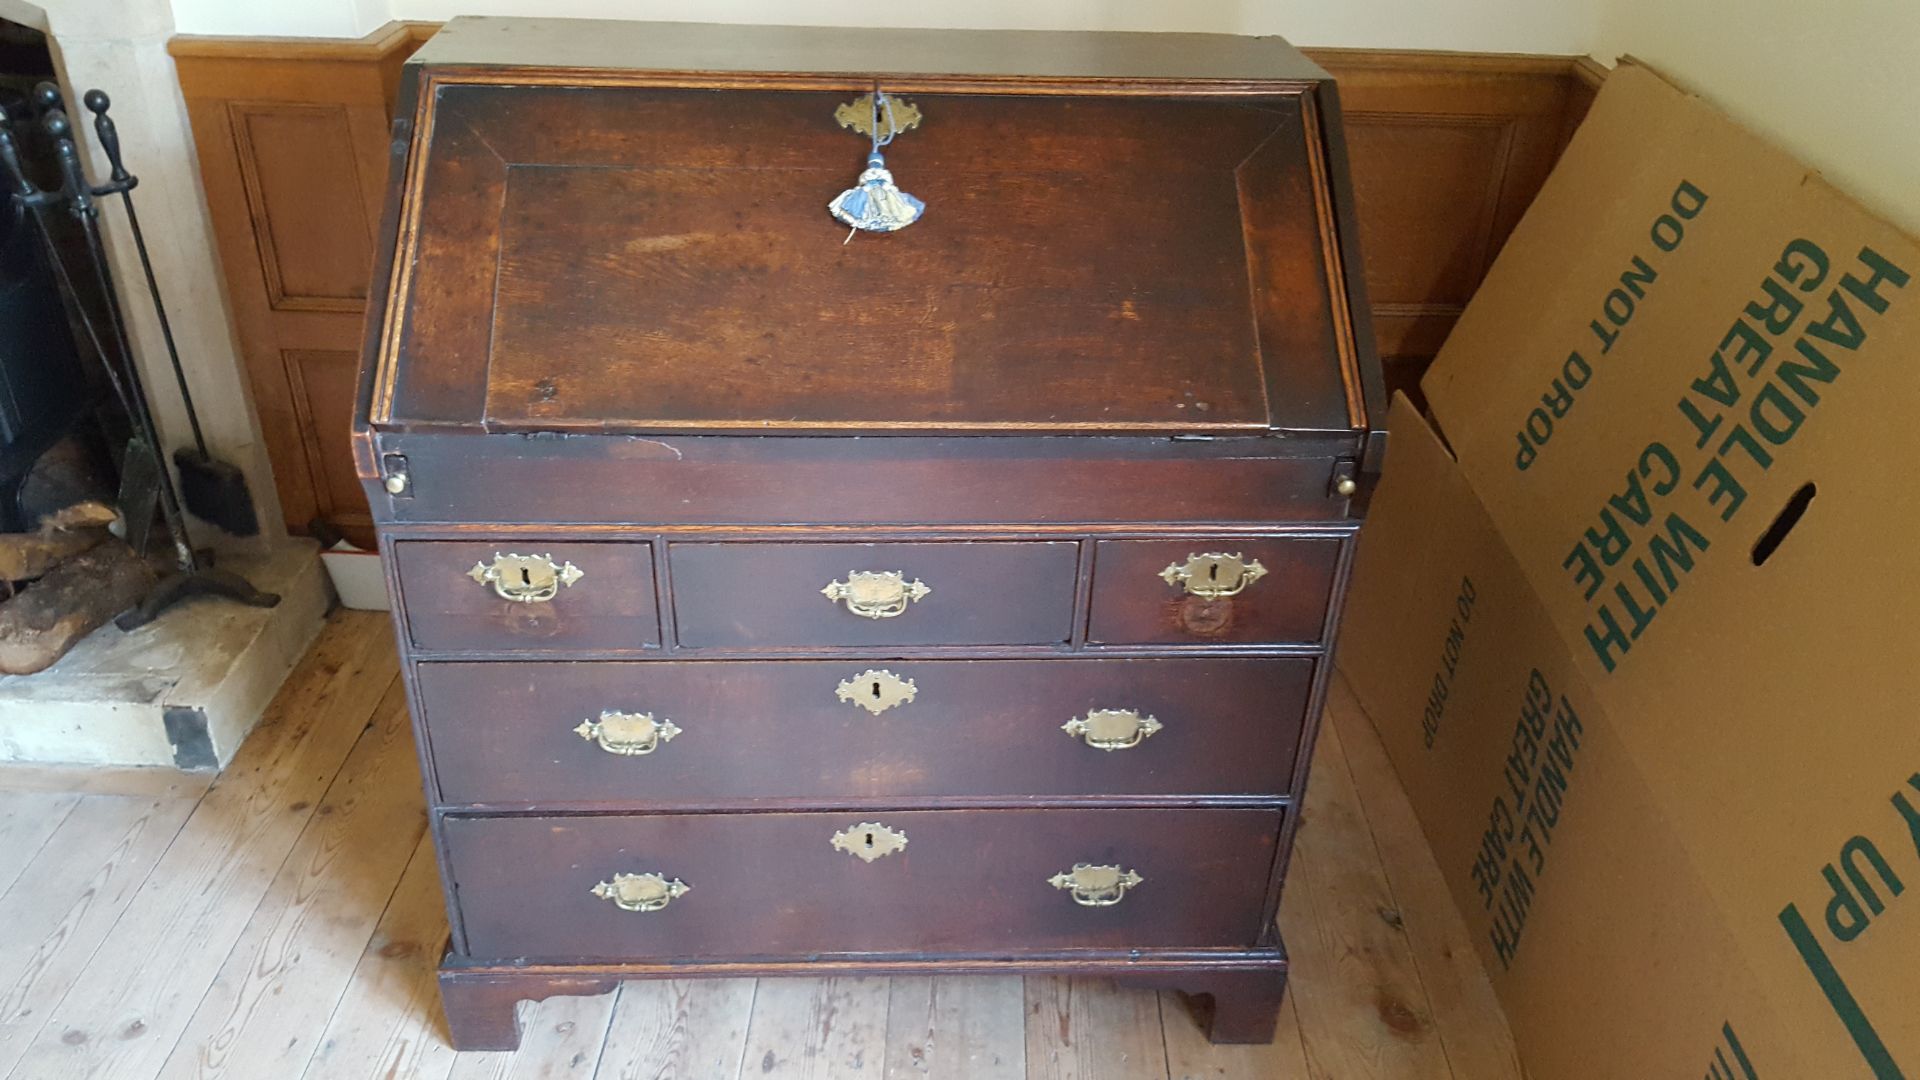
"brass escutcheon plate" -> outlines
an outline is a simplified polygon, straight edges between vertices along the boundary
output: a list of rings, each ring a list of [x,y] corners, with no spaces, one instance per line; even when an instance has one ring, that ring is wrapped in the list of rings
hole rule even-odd
[[[598,883],[590,890],[592,895],[610,901],[621,910],[633,912],[650,912],[660,910],[689,891],[690,887],[678,879],[669,879],[659,873],[617,873],[610,880]]]
[[[897,617],[905,612],[909,604],[920,600],[931,594],[931,588],[919,580],[907,581],[903,572],[896,571],[851,571],[845,581],[833,581],[820,590],[832,602],[844,602],[848,611],[859,616],[874,619]]]
[[[1055,888],[1069,891],[1073,900],[1082,906],[1103,907],[1118,904],[1125,896],[1128,890],[1143,883],[1144,879],[1133,870],[1124,870],[1116,865],[1101,865],[1076,863],[1071,870],[1058,873],[1047,880]]]
[[[1062,730],[1072,736],[1082,738],[1088,746],[1106,751],[1127,749],[1137,746],[1145,739],[1163,729],[1164,725],[1151,715],[1144,715],[1132,709],[1093,709],[1084,717],[1077,717],[1062,725]]]
[[[518,603],[540,603],[552,601],[562,586],[570,586],[582,578],[584,573],[570,562],[556,563],[550,555],[526,555],[496,552],[491,562],[477,562],[466,574],[481,585],[490,585],[501,598]]]
[[[838,683],[835,693],[838,700],[863,708],[875,715],[897,706],[913,701],[918,690],[912,679],[902,677],[886,670],[870,669]]]
[[[1170,586],[1183,587],[1188,594],[1210,599],[1234,596],[1268,573],[1258,559],[1248,560],[1240,553],[1189,554],[1187,562],[1170,564],[1158,575]]]
[[[889,107],[879,109],[879,120],[883,129],[878,134],[879,141],[884,142],[901,133],[917,127],[923,118],[919,109],[910,103],[888,94]],[[874,129],[874,96],[870,93],[836,107],[834,118],[840,126],[857,132],[872,139],[877,135]],[[887,126],[891,116],[891,130],[885,130]]]
[[[597,720],[584,720],[572,730],[582,738],[596,743],[607,752],[620,755],[637,756],[650,754],[682,732],[669,718],[655,719],[652,713],[629,713],[609,710],[602,712]]]
[[[908,842],[907,835],[876,822],[866,822],[833,834],[830,841],[832,848],[847,852],[867,863],[904,849]]]

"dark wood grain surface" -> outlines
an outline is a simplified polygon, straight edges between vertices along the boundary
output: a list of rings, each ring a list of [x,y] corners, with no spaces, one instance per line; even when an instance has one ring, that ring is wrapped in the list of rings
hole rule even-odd
[[[667,553],[674,580],[676,638],[681,647],[970,645],[975,644],[1063,644],[1070,638],[1079,543],[1055,541],[904,544],[844,543],[670,543]],[[828,600],[821,589],[855,571],[898,572],[932,590],[896,617],[870,618],[852,613],[845,603]]]
[[[413,484],[406,498],[394,499],[376,487],[372,496],[392,522],[498,521],[503,498],[511,500],[519,521],[566,523],[907,525],[1040,523],[1235,522],[1337,523],[1346,528],[1349,501],[1328,491],[1339,445],[1330,440],[979,437],[891,437],[886,439],[678,436],[655,438],[449,434],[439,433],[383,434],[382,446],[403,457]]]
[[[404,542],[393,546],[404,614],[414,647],[425,649],[487,649],[642,648],[660,643],[650,546],[645,543],[602,543],[552,542],[535,537],[506,540]],[[582,572],[580,579],[547,602],[527,603],[502,599],[492,586],[475,581],[468,573],[477,563],[490,564],[499,553],[551,556],[556,563],[572,563]]]
[[[475,126],[519,134],[495,150],[531,159],[509,169],[503,197],[486,413],[494,427],[613,425],[628,428],[933,424],[1267,429],[1267,410],[1253,321],[1244,316],[1251,302],[1235,166],[1261,145],[1280,176],[1304,174],[1298,98],[1253,102],[1097,100],[921,94],[914,103],[930,120],[886,149],[889,168],[930,210],[908,230],[853,238],[825,213],[825,202],[853,182],[867,148],[831,119],[844,95],[795,92],[712,94],[670,90],[522,91],[455,87],[440,105]],[[1311,190],[1264,182],[1254,189],[1280,245],[1317,257]],[[1303,286],[1325,287],[1277,265],[1260,278],[1293,295],[1262,297],[1261,324],[1297,319]],[[1311,426],[1334,426],[1344,417],[1335,378],[1330,413]],[[1318,366],[1286,376],[1321,381],[1338,374]]]
[[[1113,810],[898,811],[872,814],[682,814],[623,817],[452,818],[443,832],[472,957],[535,959],[611,959],[1066,948],[1251,947],[1259,936],[1264,883],[1246,868],[1270,862],[1281,814],[1254,810]],[[1114,907],[1082,907],[1046,881],[1080,862],[1121,865],[1146,879]],[[692,889],[660,912],[626,912],[591,894],[594,885],[618,872],[657,873],[681,880]],[[873,821],[906,834],[906,849],[868,863],[829,844],[833,833]]]
[[[430,139],[410,167],[422,190],[401,234],[418,253],[396,276],[400,353],[373,394],[375,423],[483,423],[492,430],[690,431],[1349,432],[1366,426],[1348,293],[1337,289],[1339,212],[1322,176],[1326,146],[1297,83],[1234,94],[1170,87],[1161,96],[919,93],[929,120],[887,150],[898,180],[936,207],[910,229],[848,242],[823,206],[857,174],[864,147],[831,121],[842,94],[791,89],[726,93],[647,86],[508,86],[446,73],[421,121]]]
[[[1253,538],[1219,539],[1196,538],[1183,540],[1118,540],[1096,542],[1092,605],[1088,633],[1089,643],[1139,644],[1316,642],[1323,636],[1341,545],[1334,540]],[[1184,565],[1192,556],[1212,553],[1235,554],[1260,562],[1267,573],[1233,597],[1212,598],[1193,595],[1159,577],[1169,565]]]
[[[445,805],[708,806],[785,799],[862,801],[929,796],[1022,799],[1065,796],[1284,795],[1289,787],[1315,660],[1199,658],[1053,661],[812,661],[680,663],[430,663],[419,666],[421,703]],[[613,755],[573,729],[608,709],[672,719],[681,732],[648,755]],[[1130,749],[1096,750],[1061,727],[1095,708],[1136,710],[1164,726]],[[842,681],[865,695],[869,670],[883,670],[913,683],[914,698],[876,714],[836,695]]]
[[[1280,38],[1219,34],[977,30],[926,30],[856,26],[825,27],[474,17],[451,19],[420,53],[421,62],[457,66],[538,65],[552,68],[770,73],[1001,75],[1032,81],[1053,78],[1148,80],[1320,80],[1328,76]]]

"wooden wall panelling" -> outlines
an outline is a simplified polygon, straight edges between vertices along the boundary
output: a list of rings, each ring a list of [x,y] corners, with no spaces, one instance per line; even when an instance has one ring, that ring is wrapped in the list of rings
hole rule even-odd
[[[303,532],[316,518],[362,542],[371,541],[370,517],[354,475],[347,433],[374,230],[381,212],[389,115],[402,63],[437,24],[395,22],[359,41],[180,37],[170,43],[191,117],[233,313],[290,528]],[[1390,386],[1416,392],[1418,380],[1583,115],[1605,70],[1583,58],[1309,48],[1340,83],[1375,328]]]
[[[289,528],[303,533],[317,520],[370,546],[371,518],[354,474],[347,437],[373,241],[384,195],[388,123],[401,64],[432,28],[396,22],[364,39],[348,42],[180,37],[170,42],[195,138],[204,189],[210,205],[228,298]]]
[[[1376,334],[1390,386],[1417,394],[1417,381],[1551,168],[1592,98],[1593,74],[1576,58],[1353,50],[1307,50],[1339,80]]]

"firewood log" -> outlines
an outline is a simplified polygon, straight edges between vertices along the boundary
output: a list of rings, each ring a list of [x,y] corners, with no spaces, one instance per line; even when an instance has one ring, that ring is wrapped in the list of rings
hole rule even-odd
[[[33,674],[52,665],[85,635],[139,601],[156,581],[152,566],[121,542],[102,543],[61,562],[4,603],[0,603],[0,674]]]
[[[44,517],[34,533],[0,533],[0,581],[21,581],[40,577],[60,562],[90,549],[110,537],[107,527],[117,516],[112,508],[97,502],[82,502]]]

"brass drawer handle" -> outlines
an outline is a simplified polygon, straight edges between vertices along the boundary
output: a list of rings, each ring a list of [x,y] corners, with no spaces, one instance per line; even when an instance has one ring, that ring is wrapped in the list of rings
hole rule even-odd
[[[834,849],[849,853],[867,863],[904,849],[909,840],[905,834],[876,822],[865,822],[835,833],[829,841]]]
[[[893,618],[905,612],[909,603],[922,599],[931,593],[931,588],[917,579],[909,582],[900,571],[854,571],[849,573],[845,582],[832,581],[820,591],[832,602],[845,602],[847,610],[856,615],[872,619]]]
[[[669,719],[661,718],[657,721],[651,713],[628,713],[608,710],[602,712],[597,720],[583,720],[573,731],[582,738],[597,743],[601,749],[613,754],[631,756],[651,754],[661,745],[671,740],[682,731]]]
[[[544,603],[552,600],[561,586],[570,586],[582,578],[583,572],[569,562],[556,564],[550,555],[534,555],[504,554],[496,552],[491,563],[477,562],[467,575],[478,583],[491,586],[502,599],[522,603]]]
[[[1082,738],[1088,746],[1105,751],[1130,749],[1162,729],[1164,725],[1151,715],[1144,715],[1132,709],[1093,709],[1083,718],[1076,717],[1063,724],[1061,729],[1071,736]]]
[[[1183,586],[1188,594],[1210,599],[1235,596],[1268,572],[1258,559],[1246,560],[1241,553],[1190,554],[1186,563],[1172,563],[1158,575],[1170,586]]]
[[[918,690],[912,679],[899,676],[889,671],[870,669],[838,683],[835,694],[838,700],[855,705],[877,715],[891,708],[913,701]]]
[[[650,912],[660,910],[689,891],[690,887],[678,879],[668,879],[659,873],[617,873],[608,881],[603,881],[592,887],[591,894],[599,898],[609,900],[620,910],[632,912]]]
[[[1075,903],[1091,907],[1103,907],[1116,905],[1124,898],[1128,890],[1142,883],[1144,879],[1132,870],[1122,870],[1118,865],[1099,865],[1076,863],[1071,871],[1061,872],[1048,879],[1048,883],[1058,889],[1069,890]]]

